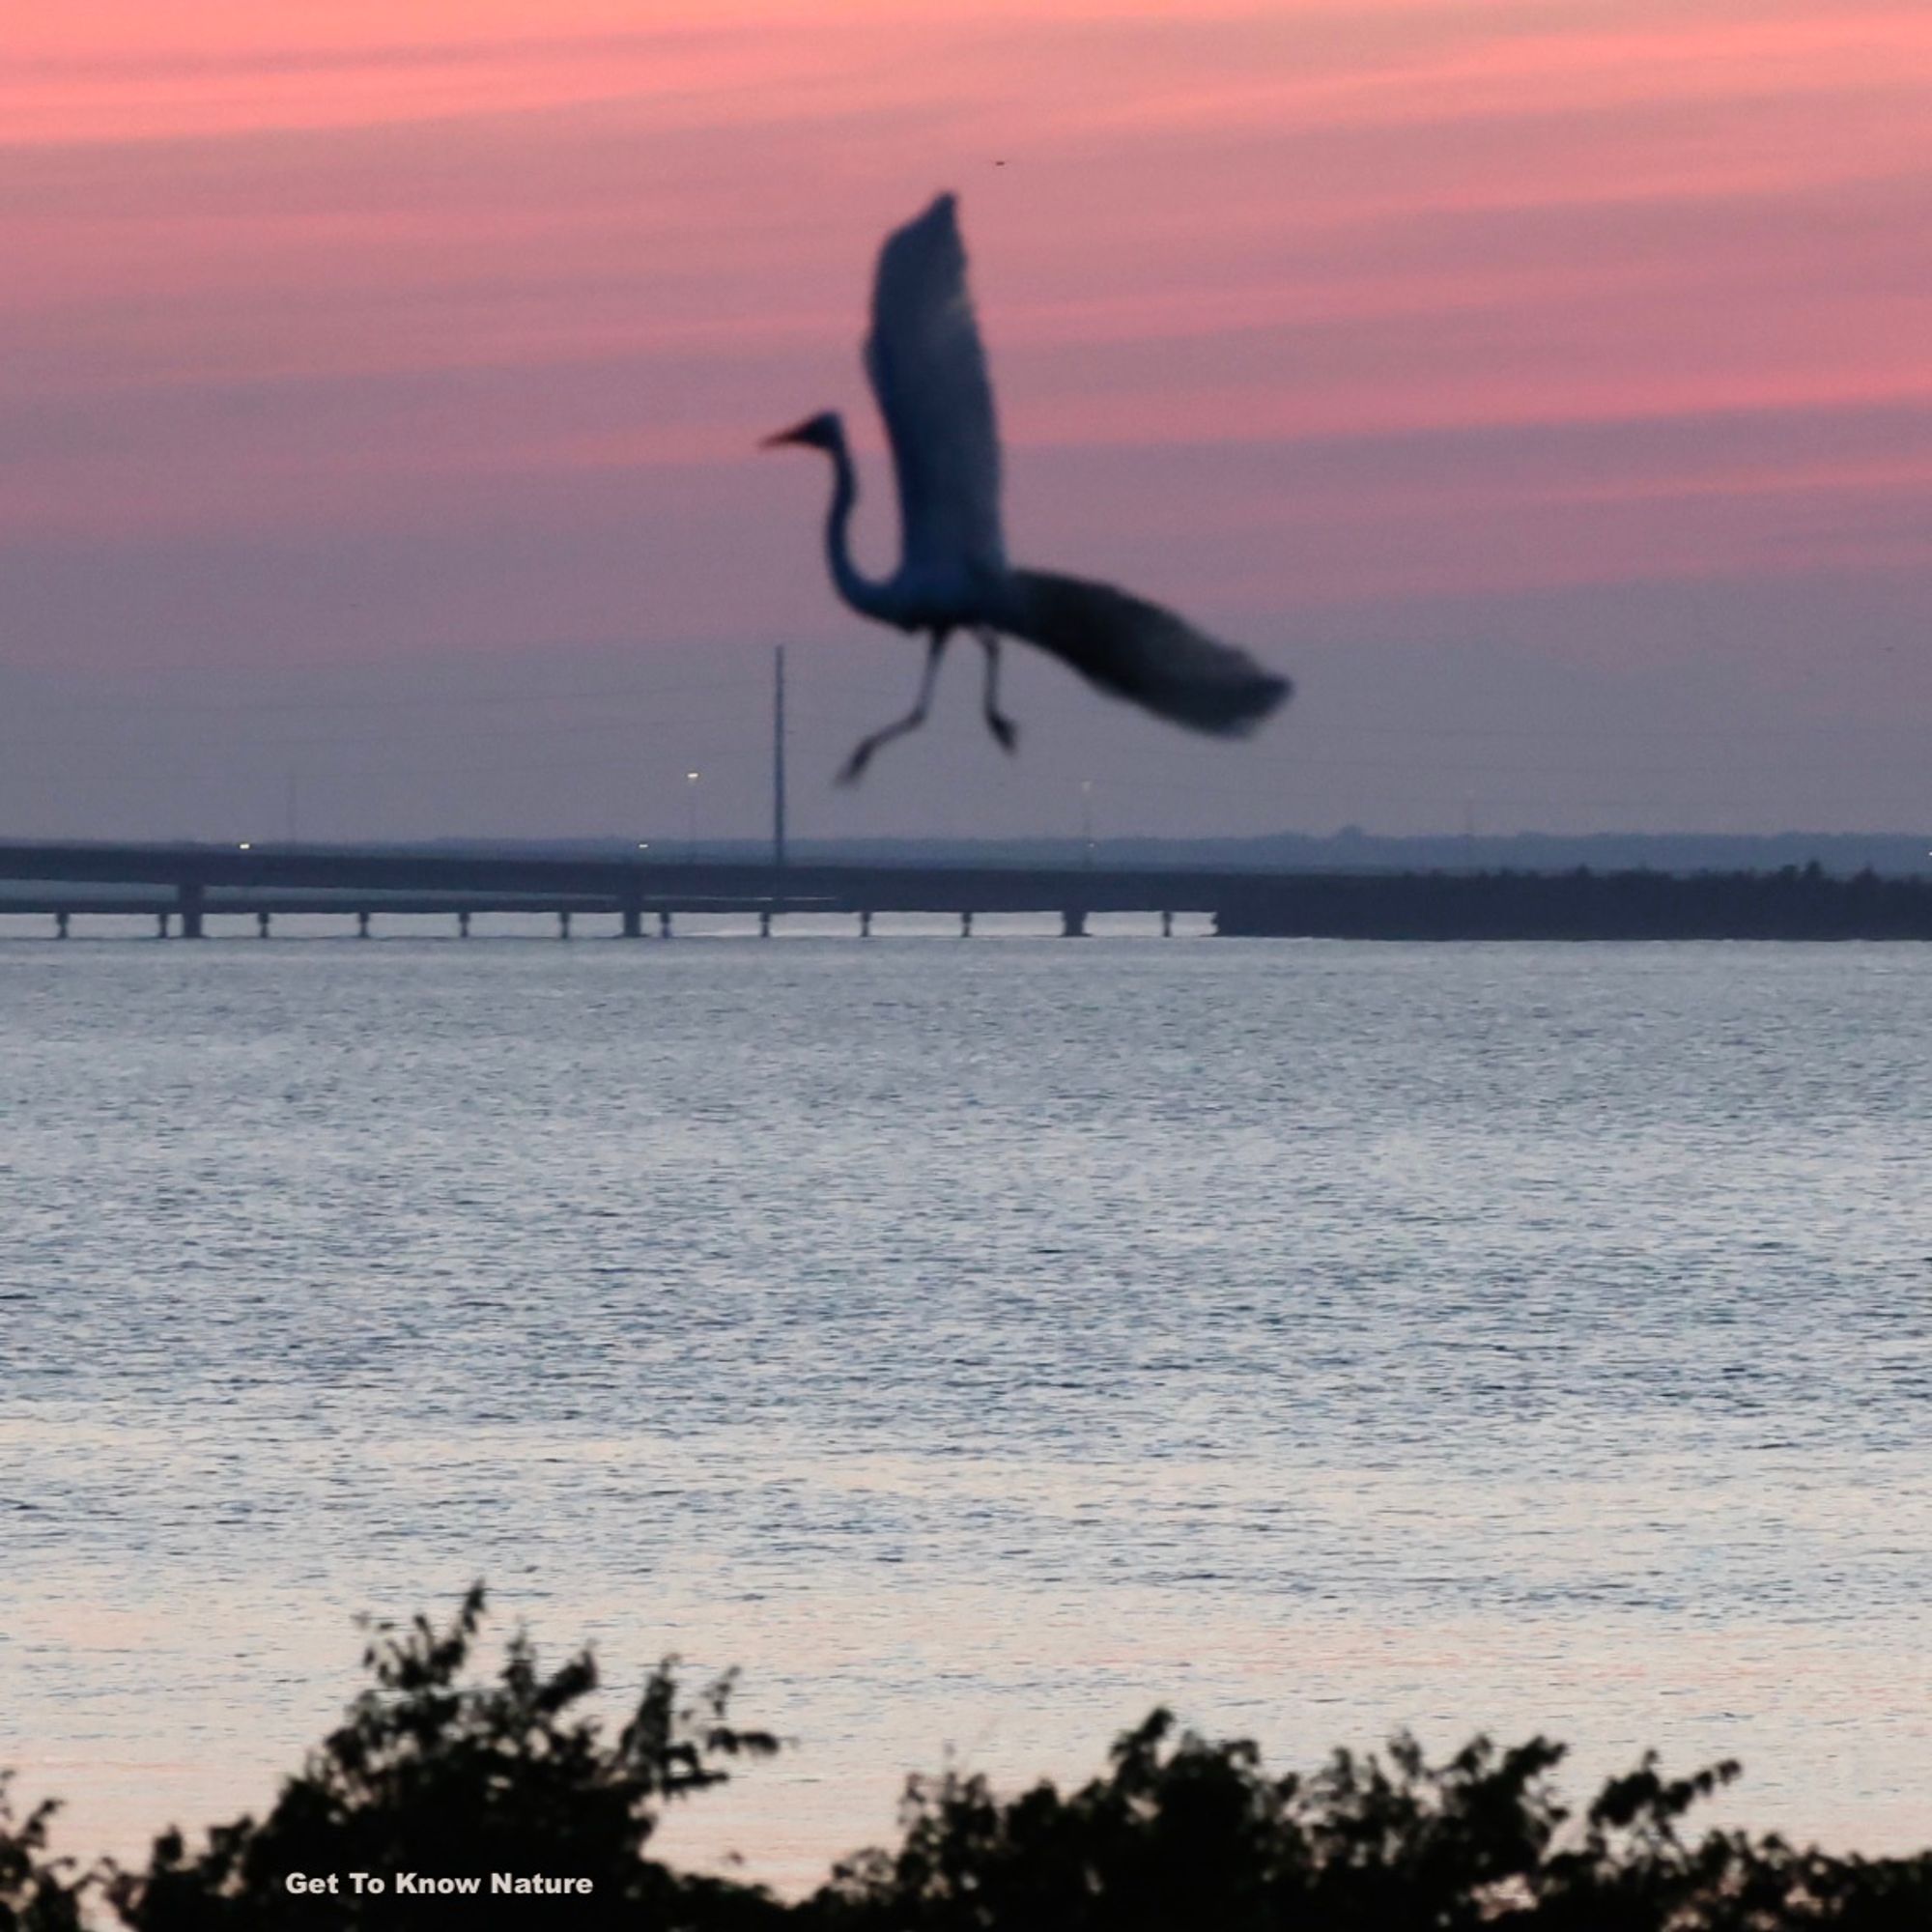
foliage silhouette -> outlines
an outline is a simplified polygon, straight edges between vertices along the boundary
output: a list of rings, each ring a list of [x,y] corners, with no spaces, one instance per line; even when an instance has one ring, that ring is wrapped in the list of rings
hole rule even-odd
[[[1737,1774],[1725,1763],[1672,1780],[1649,1757],[1572,1814],[1550,1782],[1565,1748],[1540,1736],[1505,1748],[1479,1738],[1440,1764],[1400,1735],[1382,1756],[1337,1752],[1314,1775],[1267,1775],[1253,1743],[1203,1740],[1158,1710],[1116,1743],[1104,1773],[1065,1796],[1049,1782],[1003,1799],[980,1777],[952,1773],[908,1783],[898,1844],[846,1859],[812,1896],[787,1903],[752,1885],[675,1871],[648,1855],[665,1805],[724,1781],[740,1760],[771,1754],[776,1739],[728,1724],[729,1677],[684,1697],[668,1664],[658,1668],[614,1738],[579,1707],[598,1682],[587,1651],[545,1674],[526,1634],[511,1637],[494,1682],[469,1675],[485,1604],[477,1586],[447,1624],[374,1625],[363,1662],[373,1680],[264,1816],[214,1827],[193,1850],[177,1831],[157,1838],[146,1869],[81,1872],[45,1852],[49,1804],[16,1818],[0,1777],[0,1932],[76,1932],[90,1904],[130,1932],[268,1932],[530,1923],[665,1932],[1919,1932],[1932,1922],[1932,1855],[1874,1861],[1795,1849],[1777,1837],[1684,1830],[1690,1811]],[[589,1895],[491,1896],[490,1873],[590,1880]],[[483,1882],[476,1900],[403,1892],[401,1873]],[[338,1878],[335,1892],[292,1892],[290,1875]],[[383,1878],[384,1892],[354,1890],[351,1872]]]
[[[779,1908],[759,1889],[673,1872],[644,1855],[663,1805],[725,1780],[730,1760],[772,1754],[777,1740],[725,1722],[732,1680],[723,1678],[684,1704],[668,1665],[654,1671],[622,1732],[608,1741],[597,1719],[574,1709],[599,1683],[592,1655],[583,1650],[546,1676],[526,1633],[511,1637],[496,1683],[463,1682],[485,1604],[478,1584],[440,1632],[420,1615],[408,1627],[375,1624],[363,1662],[374,1680],[261,1822],[248,1817],[210,1830],[205,1846],[191,1853],[177,1831],[158,1838],[145,1872],[111,1872],[105,1889],[126,1925],[147,1932],[443,1926],[476,1909],[463,1900],[403,1893],[398,1874],[480,1879],[486,1895],[495,1872],[590,1880],[591,1894],[549,1899],[558,1918],[578,1926],[756,1927],[774,1922]],[[336,1876],[339,1891],[320,1896],[289,1890],[289,1875]],[[495,1911],[529,1918],[536,1899],[497,1899]],[[355,1871],[384,1880],[382,1895],[352,1889]]]
[[[1555,1801],[1548,1779],[1565,1747],[1541,1737],[1503,1750],[1480,1737],[1443,1764],[1432,1766],[1412,1739],[1398,1736],[1383,1761],[1340,1750],[1313,1777],[1264,1776],[1253,1744],[1176,1735],[1171,1716],[1158,1710],[1113,1747],[1110,1772],[1065,1799],[1048,1783],[1002,1803],[978,1776],[911,1780],[900,1847],[849,1859],[804,1910],[815,1932],[1170,1932],[1200,1925],[1223,1932],[1778,1932],[1830,1925],[1845,1932],[1896,1932],[1932,1923],[1932,1857],[1876,1862],[1794,1851],[1777,1838],[1716,1833],[1687,1843],[1677,1828],[1689,1809],[1737,1774],[1730,1763],[1666,1781],[1652,1759],[1606,1784],[1579,1822]]]
[[[91,1880],[76,1874],[72,1861],[48,1857],[46,1849],[47,1825],[57,1808],[55,1801],[43,1801],[22,1818],[14,1815],[10,1791],[11,1774],[0,1770],[0,1932],[72,1932],[81,1925],[80,1905]]]

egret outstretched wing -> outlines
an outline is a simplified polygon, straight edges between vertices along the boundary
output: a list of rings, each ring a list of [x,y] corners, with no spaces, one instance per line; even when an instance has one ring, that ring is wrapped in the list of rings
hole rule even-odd
[[[1292,682],[1259,664],[1243,650],[1207,636],[1172,611],[1112,585],[1049,572],[1012,570],[1003,586],[996,627],[1056,656],[1096,687],[1179,724],[1219,736],[1243,736],[1292,695]]]
[[[977,576],[1006,570],[1000,520],[1000,460],[990,383],[966,284],[966,266],[952,194],[944,194],[919,217],[891,234],[880,254],[865,362],[889,432],[899,493],[903,540],[901,574],[907,582],[954,592]]]

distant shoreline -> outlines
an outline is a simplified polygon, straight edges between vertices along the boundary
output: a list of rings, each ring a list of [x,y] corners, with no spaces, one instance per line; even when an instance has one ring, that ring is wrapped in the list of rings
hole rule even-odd
[[[1883,878],[1869,871],[1839,879],[1814,865],[1776,871],[1682,874],[1651,870],[1544,872],[1314,873],[1281,877],[1236,892],[1217,910],[1217,930],[1225,936],[1437,940],[1932,940],[1932,880]]]
[[[849,918],[864,937],[877,915],[936,914],[956,919],[965,937],[980,915],[1052,914],[1067,938],[1087,935],[1094,915],[1156,914],[1168,934],[1177,917],[1210,918],[1219,935],[1401,940],[1932,940],[1932,876],[1884,875],[1871,867],[1842,877],[1817,860],[1772,868],[1420,868],[1158,866],[1091,858],[1078,865],[827,862],[809,856],[746,860],[528,848],[279,846],[240,844],[0,845],[0,911],[51,916],[62,938],[79,915],[151,915],[160,935],[201,939],[212,916],[251,915],[264,939],[281,915],[330,913],[352,920],[364,938],[378,915],[447,915],[466,937],[475,914],[547,914],[566,939],[576,919],[615,919],[624,938],[670,937],[679,916],[749,915],[768,936],[775,919],[801,913]]]

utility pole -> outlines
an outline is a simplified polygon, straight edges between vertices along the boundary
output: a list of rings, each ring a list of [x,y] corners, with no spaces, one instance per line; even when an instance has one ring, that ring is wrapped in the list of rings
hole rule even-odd
[[[786,863],[785,696],[784,646],[779,645],[775,652],[773,777],[774,782],[773,855],[775,868],[782,869]]]

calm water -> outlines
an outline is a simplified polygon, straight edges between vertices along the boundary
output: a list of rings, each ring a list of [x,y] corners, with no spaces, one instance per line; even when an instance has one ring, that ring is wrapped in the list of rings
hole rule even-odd
[[[1294,1762],[1409,1724],[1441,1748],[1476,1728],[1554,1730],[1597,1772],[1656,1742],[1681,1764],[1735,1752],[1748,1772],[1730,1815],[1865,1847],[1932,1840],[1932,952],[1899,947],[1447,947],[842,938],[745,942],[0,943],[0,1758],[72,1801],[70,1843],[90,1849],[261,1803],[355,1686],[355,1612],[438,1606],[477,1575],[554,1650],[589,1636],[620,1684],[665,1650],[747,1668],[740,1712],[795,1736],[795,1752],[693,1811],[676,1840],[695,1855],[743,1843],[756,1871],[792,1883],[889,1827],[900,1771],[957,1756],[1007,1776],[1081,1770],[1156,1697]]]

